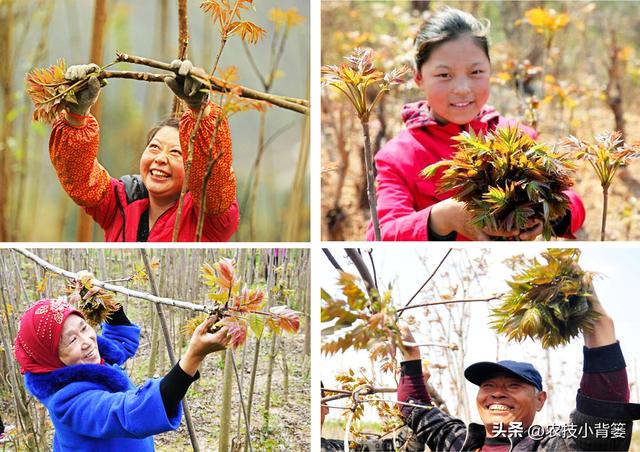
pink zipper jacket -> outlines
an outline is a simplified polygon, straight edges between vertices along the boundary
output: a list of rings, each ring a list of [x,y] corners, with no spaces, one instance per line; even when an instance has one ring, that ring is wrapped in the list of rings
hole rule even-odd
[[[441,160],[451,158],[456,148],[452,137],[472,128],[477,133],[516,124],[533,138],[537,138],[537,133],[532,129],[502,117],[492,106],[485,106],[475,119],[466,125],[448,124],[439,124],[432,117],[426,100],[404,105],[402,115],[406,128],[384,146],[376,155],[375,162],[377,171],[376,184],[378,217],[383,241],[428,241],[427,225],[432,206],[436,203],[448,198],[447,194],[436,194],[437,179],[426,179],[419,174],[426,167]],[[582,201],[576,193],[570,190],[564,193],[569,197],[571,218],[570,227],[565,236],[569,238],[574,238],[573,234],[582,226],[585,218],[585,211]],[[374,240],[373,226],[370,221],[366,236],[368,240]],[[457,234],[457,241],[469,241],[466,237]]]

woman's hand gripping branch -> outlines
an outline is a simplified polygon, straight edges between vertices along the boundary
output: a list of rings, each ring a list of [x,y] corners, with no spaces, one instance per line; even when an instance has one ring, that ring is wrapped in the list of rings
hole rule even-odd
[[[209,317],[196,328],[191,338],[185,355],[180,359],[179,364],[183,371],[189,375],[194,376],[202,362],[208,354],[223,350],[228,346],[229,338],[227,335],[228,327],[223,327],[214,333],[208,332],[209,327],[216,321],[214,317]]]

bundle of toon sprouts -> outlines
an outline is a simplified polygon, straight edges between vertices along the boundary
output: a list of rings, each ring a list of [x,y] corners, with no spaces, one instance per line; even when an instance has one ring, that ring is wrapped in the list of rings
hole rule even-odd
[[[513,280],[507,282],[511,289],[502,298],[502,304],[492,310],[493,319],[491,326],[499,333],[504,333],[509,340],[523,341],[526,337],[541,340],[543,348],[555,347],[562,344],[567,344],[572,338],[593,328],[593,322],[601,315],[593,310],[593,302],[591,281],[593,277],[592,273],[581,270],[577,263],[580,253],[579,249],[550,249],[540,254],[547,262],[543,264],[535,258],[525,261],[518,272],[513,276]]]
[[[565,217],[569,204],[568,196],[563,192],[573,185],[571,175],[575,168],[570,154],[558,152],[541,143],[537,142],[524,131],[516,127],[507,127],[478,136],[472,131],[463,133],[453,138],[458,143],[458,149],[451,160],[444,160],[431,165],[423,170],[422,175],[429,178],[439,175],[438,189],[439,193],[452,192],[455,199],[465,203],[467,210],[471,213],[473,226],[507,232],[520,231],[532,228],[537,220],[543,224],[543,237],[548,241],[553,233],[553,225]]]

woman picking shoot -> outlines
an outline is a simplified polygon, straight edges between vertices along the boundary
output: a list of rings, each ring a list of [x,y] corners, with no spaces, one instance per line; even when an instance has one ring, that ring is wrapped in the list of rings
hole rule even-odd
[[[189,107],[180,120],[166,120],[161,122],[148,133],[146,146],[140,158],[140,175],[113,178],[97,160],[99,145],[99,125],[89,111],[98,98],[100,91],[100,81],[91,76],[85,88],[76,93],[77,103],[67,103],[65,112],[54,122],[49,143],[51,160],[62,186],[71,198],[91,216],[105,232],[105,240],[111,242],[172,242],[180,195],[185,176],[185,165],[189,143],[200,110],[204,109],[193,147],[193,157],[188,186],[178,228],[178,241],[195,241],[201,189],[209,159],[217,159],[206,189],[205,212],[202,234],[202,241],[228,241],[238,227],[239,221],[235,176],[232,166],[232,150],[230,133],[226,118],[217,119],[222,113],[221,108],[208,100],[208,94],[200,91],[202,84],[189,75],[193,66],[190,61],[175,60],[172,65],[179,70],[177,75],[164,79],[167,84]],[[100,69],[96,64],[69,66],[64,77],[71,81],[79,80]],[[211,156],[207,155],[215,133],[215,142]]]
[[[199,378],[198,368],[208,354],[225,349],[228,342],[226,326],[213,334],[207,332],[212,317],[198,326],[192,336],[186,352],[175,366],[161,379],[149,379],[140,387],[135,388],[122,366],[139,349],[140,327],[130,322],[121,306],[102,326],[102,335],[98,336],[81,313],[63,299],[43,299],[31,306],[21,317],[14,348],[27,389],[47,408],[54,427],[53,451],[154,451],[153,435],[178,428],[182,415],[182,400],[192,382]]]

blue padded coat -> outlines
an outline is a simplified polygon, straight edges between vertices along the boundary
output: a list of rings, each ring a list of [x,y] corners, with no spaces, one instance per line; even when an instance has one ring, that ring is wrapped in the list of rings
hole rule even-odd
[[[180,404],[173,416],[168,417],[161,396],[159,379],[148,380],[140,387],[135,387],[121,366],[129,358],[135,354],[139,344],[140,328],[136,325],[113,325],[103,324],[102,335],[97,337],[100,355],[105,361],[105,365],[83,364],[69,366],[44,374],[25,373],[26,388],[47,407],[55,429],[53,451],[78,451],[103,452],[110,451],[145,452],[154,450],[153,435],[178,428],[183,410]]]

